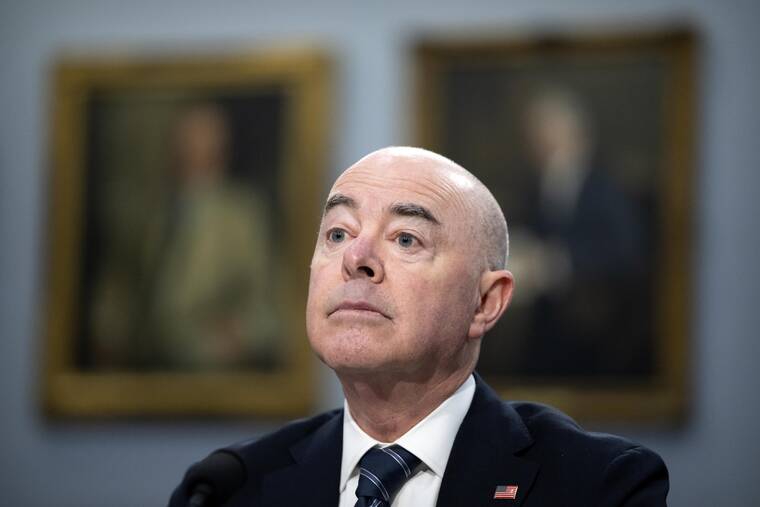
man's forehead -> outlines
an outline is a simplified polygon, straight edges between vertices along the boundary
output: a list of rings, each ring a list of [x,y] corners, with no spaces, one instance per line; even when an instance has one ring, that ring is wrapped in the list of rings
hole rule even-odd
[[[331,195],[335,193],[352,193],[361,194],[368,193],[376,197],[387,197],[391,196],[400,199],[412,199],[421,200],[430,205],[449,203],[462,200],[464,194],[474,186],[468,177],[446,168],[434,165],[425,160],[386,159],[377,164],[372,160],[363,160],[345,171],[336,181],[331,191]]]

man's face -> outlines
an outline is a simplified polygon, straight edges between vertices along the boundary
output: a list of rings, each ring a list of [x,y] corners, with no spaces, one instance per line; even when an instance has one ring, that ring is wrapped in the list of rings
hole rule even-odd
[[[473,244],[474,226],[468,193],[471,183],[457,174],[442,170],[437,161],[423,158],[376,155],[365,158],[341,176],[331,190],[312,261],[307,312],[307,328],[312,348],[325,363],[339,373],[376,372],[418,376],[462,367],[462,352],[468,340],[468,330],[479,301],[479,266],[473,260],[477,245]]]

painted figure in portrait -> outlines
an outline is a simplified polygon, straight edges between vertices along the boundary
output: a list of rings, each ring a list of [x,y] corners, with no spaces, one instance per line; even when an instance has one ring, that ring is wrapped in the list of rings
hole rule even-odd
[[[91,368],[113,368],[205,370],[251,367],[267,369],[276,365],[278,353],[278,318],[272,295],[273,215],[276,211],[271,196],[272,167],[255,167],[256,157],[240,155],[241,132],[234,132],[233,120],[223,102],[211,99],[179,101],[128,120],[129,111],[106,101],[93,111],[96,124],[120,137],[104,138],[91,159],[103,176],[93,178],[101,196],[91,206],[89,252],[99,251],[101,255],[89,257],[93,268],[85,286],[91,302],[84,322],[88,347],[82,357]],[[163,124],[158,133],[141,130],[153,119]]]

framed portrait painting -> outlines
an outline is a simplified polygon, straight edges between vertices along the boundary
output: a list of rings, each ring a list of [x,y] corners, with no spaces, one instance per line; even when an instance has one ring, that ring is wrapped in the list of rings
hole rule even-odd
[[[277,52],[258,54],[153,58],[69,57],[60,60],[53,71],[52,156],[44,401],[49,414],[67,416],[261,415],[286,417],[307,412],[311,399],[310,355],[304,332],[304,305],[313,235],[317,227],[325,150],[329,68],[326,58],[313,52]]]
[[[513,302],[496,328],[485,337],[478,370],[510,399],[531,398],[551,403],[584,420],[654,421],[671,423],[684,415],[687,405],[688,309],[695,80],[695,36],[687,29],[638,34],[553,36],[510,40],[428,39],[417,44],[415,58],[417,73],[417,136],[420,144],[452,158],[477,175],[493,192],[506,215],[510,231],[509,267],[516,279]]]

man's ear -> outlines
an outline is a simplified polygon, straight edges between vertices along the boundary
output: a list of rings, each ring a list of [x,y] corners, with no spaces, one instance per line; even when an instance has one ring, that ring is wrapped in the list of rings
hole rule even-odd
[[[471,323],[468,335],[471,339],[480,338],[495,325],[510,303],[514,285],[514,278],[511,272],[503,270],[485,272],[481,277],[479,289],[480,299]]]

